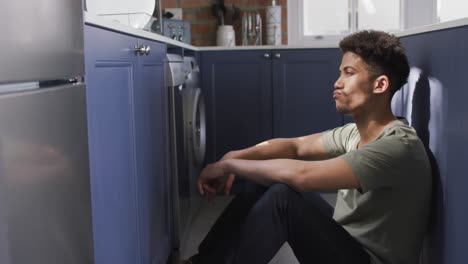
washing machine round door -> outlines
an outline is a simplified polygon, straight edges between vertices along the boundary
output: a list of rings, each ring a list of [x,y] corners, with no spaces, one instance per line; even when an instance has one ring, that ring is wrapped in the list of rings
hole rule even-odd
[[[194,88],[192,108],[189,117],[190,133],[191,141],[194,160],[196,166],[202,165],[205,157],[206,147],[206,117],[204,97],[200,88]]]

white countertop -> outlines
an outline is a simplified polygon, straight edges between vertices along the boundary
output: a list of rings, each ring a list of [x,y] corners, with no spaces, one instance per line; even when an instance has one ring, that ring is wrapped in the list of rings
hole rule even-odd
[[[166,43],[173,46],[176,46],[192,50],[198,50],[198,48],[194,46],[183,43],[161,35],[154,33],[135,28],[128,25],[122,24],[116,21],[86,12],[84,12],[84,20],[86,24],[92,25],[123,33],[131,35],[161,42]]]
[[[325,44],[319,43],[301,46],[295,45],[269,46],[264,45],[260,46],[246,46],[224,47],[213,46],[207,47],[198,47],[186,44],[158,34],[131,27],[132,26],[127,25],[86,12],[85,12],[84,17],[85,23],[96,26],[131,35],[161,42],[166,43],[170,46],[174,46],[196,51],[237,50],[254,50],[277,49],[298,49],[321,48],[338,48],[338,42],[334,44]],[[401,37],[409,36],[423,33],[468,25],[468,18],[464,18],[456,20],[409,29],[395,33],[396,36]]]

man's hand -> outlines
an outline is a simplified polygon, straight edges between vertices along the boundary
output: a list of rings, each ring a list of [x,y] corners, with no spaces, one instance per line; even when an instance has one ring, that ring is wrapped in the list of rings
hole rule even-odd
[[[224,186],[224,193],[227,195],[229,195],[234,181],[235,179],[235,174],[232,173],[231,172],[227,178],[226,182]]]
[[[215,195],[225,187],[227,182],[229,178],[229,174],[226,171],[223,160],[218,162],[213,163],[206,166],[201,173],[198,179],[198,189],[201,194],[207,196],[209,200],[214,199]]]
[[[236,174],[231,173],[226,179],[226,180],[224,183],[221,187],[224,187],[224,193],[227,195],[229,195],[231,189],[236,176],[234,175]],[[227,152],[229,153],[225,154],[221,160],[226,160],[232,158],[233,152]],[[220,191],[222,190],[217,190]]]

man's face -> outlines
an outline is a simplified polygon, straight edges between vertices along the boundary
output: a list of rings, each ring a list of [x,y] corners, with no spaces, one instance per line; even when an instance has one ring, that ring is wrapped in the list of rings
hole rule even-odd
[[[346,52],[342,58],[342,62],[339,69],[340,71],[340,76],[335,83],[333,97],[336,104],[336,108],[339,113],[354,115],[358,114],[365,110],[368,103],[373,94],[374,81],[369,80],[369,72],[366,64],[359,55],[351,52]]]

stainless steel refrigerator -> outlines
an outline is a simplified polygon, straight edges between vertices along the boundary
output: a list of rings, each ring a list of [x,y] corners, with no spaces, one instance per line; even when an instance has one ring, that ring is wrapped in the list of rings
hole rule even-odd
[[[75,0],[41,0],[29,1],[1,0],[0,5],[0,18],[2,22],[0,29],[0,228],[0,263],[7,264],[41,263],[54,264],[93,263],[92,226],[87,131],[85,85],[83,76],[84,72],[82,2]]]

